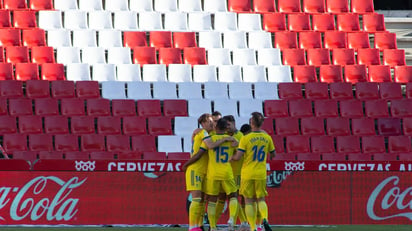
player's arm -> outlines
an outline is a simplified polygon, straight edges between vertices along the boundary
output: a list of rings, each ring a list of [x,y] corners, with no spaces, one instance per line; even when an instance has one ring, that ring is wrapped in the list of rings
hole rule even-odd
[[[196,135],[203,130],[201,128],[197,128],[193,131],[192,136],[192,141]]]
[[[206,150],[202,148],[200,148],[198,152],[194,155],[186,162],[184,164],[182,167],[183,172],[184,171],[188,168],[187,167],[199,160],[204,153],[206,153],[207,150]]]
[[[236,153],[230,158],[230,161],[237,161],[241,159],[245,152],[244,150],[240,150],[238,149]]]
[[[237,140],[233,137],[230,136],[214,141],[213,142],[210,136],[208,137],[206,137],[203,141],[206,145],[208,149],[212,149],[217,147],[222,144],[226,142],[237,142]]]

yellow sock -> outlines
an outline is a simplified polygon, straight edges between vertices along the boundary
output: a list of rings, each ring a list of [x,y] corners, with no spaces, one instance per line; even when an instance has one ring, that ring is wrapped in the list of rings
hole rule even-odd
[[[265,201],[259,201],[258,204],[258,210],[262,220],[265,219],[268,221],[268,209],[267,205]]]
[[[250,226],[251,231],[256,229],[256,208],[254,204],[255,203],[247,203],[245,206],[245,213]]]
[[[229,214],[230,218],[234,219],[233,220],[233,222],[236,222],[236,216],[238,209],[239,205],[238,201],[236,197],[232,197],[231,199],[230,197],[229,206]]]
[[[216,217],[216,202],[208,202],[208,209],[207,207],[208,216],[209,220],[210,228],[212,228],[216,229],[217,224]]]
[[[199,206],[198,210],[199,208],[199,214],[197,222],[198,227],[203,226],[203,223],[205,211],[205,202],[200,202]]]
[[[199,210],[201,198],[193,198],[189,208],[189,229],[196,227],[198,227],[198,219],[200,210]]]
[[[216,221],[218,222],[223,212],[225,203],[225,200],[218,200],[216,204]]]
[[[241,223],[243,223],[247,222],[247,219],[245,214],[245,210],[244,206],[238,206],[238,214],[237,214],[239,219]]]

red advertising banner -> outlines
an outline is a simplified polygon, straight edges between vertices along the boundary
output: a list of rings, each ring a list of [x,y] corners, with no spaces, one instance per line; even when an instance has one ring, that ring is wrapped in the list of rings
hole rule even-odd
[[[151,172],[147,173],[131,172],[117,172],[11,171],[3,171],[0,181],[0,225],[55,225],[59,224],[84,225],[122,224],[126,225],[147,224],[187,224],[187,212],[188,194],[185,190],[184,174],[180,172]],[[268,175],[268,189],[269,195],[267,199],[271,223],[284,225],[337,224],[412,224],[412,177],[411,173],[393,172],[347,172],[275,171]],[[225,216],[220,222],[225,223]]]

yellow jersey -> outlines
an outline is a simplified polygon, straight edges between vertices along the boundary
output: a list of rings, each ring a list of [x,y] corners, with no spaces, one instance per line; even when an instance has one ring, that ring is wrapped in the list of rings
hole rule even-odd
[[[231,163],[234,175],[240,175],[241,173],[241,169],[243,162],[243,156],[240,160],[236,161],[232,161]],[[231,136],[233,137],[239,142],[243,136],[243,133],[239,131],[237,131]],[[235,147],[236,149],[238,148],[236,147]]]
[[[200,149],[202,143],[204,139],[209,138],[209,135],[205,129],[202,129],[201,131],[197,133],[193,139],[192,144],[191,156],[195,155]],[[208,160],[208,155],[202,155],[200,159],[188,167],[188,170],[192,170],[192,169],[196,170],[201,173],[206,174],[207,170]]]
[[[202,143],[201,148],[208,151],[208,165],[206,177],[207,179],[220,180],[227,180],[234,179],[233,172],[231,165],[229,161],[230,157],[235,153],[235,148],[231,146],[231,142],[224,142],[219,146],[215,148],[208,150],[206,145],[205,143]],[[223,134],[217,134],[210,137],[213,142],[215,142],[225,137],[229,137],[229,135]]]
[[[275,148],[271,137],[267,133],[263,132],[252,132],[242,137],[239,144],[238,151],[244,152],[244,158],[242,167],[241,172],[241,179],[252,179],[257,180],[262,179],[266,179],[267,175],[266,165],[267,159],[268,154],[275,151]]]

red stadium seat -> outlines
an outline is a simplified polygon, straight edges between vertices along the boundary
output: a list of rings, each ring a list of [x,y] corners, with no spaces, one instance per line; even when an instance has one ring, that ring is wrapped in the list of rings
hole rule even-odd
[[[147,64],[156,64],[157,62],[156,53],[156,49],[153,47],[134,47],[133,50],[133,62],[136,64],[142,64],[140,65]]]
[[[327,118],[326,121],[326,130],[328,135],[335,136],[343,136],[350,135],[350,130],[349,119],[344,117],[336,117],[334,118]]]
[[[29,98],[46,98],[50,97],[50,85],[49,81],[43,80],[29,80],[27,81],[26,82],[26,96]]]
[[[106,143],[107,151],[111,152],[120,153],[127,153],[131,151],[130,138],[129,136],[121,135],[107,135],[106,138]]]
[[[385,32],[374,33],[374,44],[375,48],[377,48],[381,50],[388,49],[397,49],[396,35],[395,33]]]
[[[358,136],[337,136],[336,138],[336,142],[337,152],[342,153],[359,153],[361,152],[360,145],[360,141]]]
[[[243,12],[250,12],[251,10],[251,1],[249,0],[228,0],[227,5],[228,3],[228,10],[232,12],[242,13]]]
[[[340,112],[342,117],[347,117],[352,118],[363,117],[364,115],[362,101],[358,100],[342,100],[344,101],[340,101]]]
[[[385,153],[376,153],[374,154],[373,155],[373,160],[378,161],[397,161],[398,159],[398,155],[394,155]]]
[[[197,47],[196,38],[196,36],[195,32],[173,32],[173,47],[182,49],[186,47]]]
[[[346,83],[343,82],[339,83],[331,83],[329,84],[330,96],[331,99],[339,100],[352,99],[354,98],[353,94],[352,85],[351,83]]]
[[[58,134],[54,136],[54,146],[56,151],[68,152],[72,152],[79,151],[79,144],[78,135],[72,134]]]
[[[368,48],[366,49],[358,49],[357,56],[358,64],[371,65],[380,65],[380,53],[379,49],[373,48]]]
[[[128,117],[123,117],[122,129],[124,134],[127,135],[142,135],[147,134],[146,125],[146,120],[144,117],[130,116],[126,116]]]
[[[16,63],[25,63],[29,62],[29,51],[28,47],[24,46],[8,46],[10,47],[6,47],[5,52],[6,50],[6,60],[7,62],[15,64]]]
[[[81,136],[81,151],[97,152],[101,151],[105,151],[105,137],[104,135],[96,134],[85,134]]]
[[[88,116],[73,116],[70,119],[71,134],[90,134],[95,133],[95,121],[94,117]]]
[[[313,116],[312,105],[312,101],[310,100],[303,99],[301,100],[290,100],[289,103],[289,113],[291,117],[309,117]]]
[[[90,159],[93,160],[113,160],[114,158],[114,154],[111,152],[100,151],[96,152],[90,152]]]
[[[286,29],[286,15],[282,13],[264,13],[263,16],[263,23],[262,21],[263,29],[266,31],[270,32],[285,31]],[[281,39],[278,40],[281,41]]]
[[[389,136],[388,139],[388,149],[389,153],[409,153],[412,151],[411,146],[411,141],[409,136]]]
[[[383,64],[391,66],[391,67],[400,66],[406,65],[405,56],[405,50],[397,49],[387,49],[383,50]]]
[[[166,160],[167,158],[166,152],[159,152],[153,151],[155,152],[143,152],[142,157],[142,159],[147,160]]]
[[[288,105],[286,100],[265,100],[264,103],[264,113],[265,117],[274,118],[283,117],[287,117],[289,113],[288,112]]]
[[[200,65],[207,64],[206,57],[206,52],[205,48],[195,47],[187,47],[183,49],[183,62],[186,64],[196,65]]]
[[[114,135],[121,134],[121,117],[103,116],[101,117],[97,117],[97,130],[96,130],[98,134],[109,135]]]
[[[172,131],[171,119],[168,117],[148,117],[147,121],[148,123],[148,133],[152,135],[172,135],[173,132]]]
[[[155,47],[157,49],[163,47],[172,47],[172,33],[169,31],[150,31],[150,45],[151,47]]]
[[[12,153],[18,151],[26,151],[27,149],[27,135],[25,134],[13,133],[15,134],[5,134],[3,137],[3,146],[7,153]]]
[[[320,82],[332,83],[337,82],[342,82],[342,69],[340,65],[323,65],[320,67],[319,76]]]
[[[49,151],[39,151],[38,153],[39,159],[55,159],[60,160],[64,159],[63,154],[63,152]]]
[[[8,10],[0,10],[0,28],[7,28],[11,27],[11,18],[10,11]]]
[[[3,80],[1,81],[0,82],[0,96],[6,98],[4,99],[11,98],[19,98],[23,97],[23,83],[22,81],[10,80]]]
[[[358,49],[366,48],[370,48],[369,35],[367,32],[355,32],[353,33],[348,33],[347,36],[347,42],[348,40],[347,47],[349,48],[357,50]]]
[[[155,136],[149,135],[140,135],[138,136],[133,136],[131,137],[131,141],[132,151],[140,153],[147,152],[154,152],[156,151]]]
[[[0,79],[1,81],[8,80],[13,80],[14,78],[13,64],[11,63],[0,63]],[[0,49],[0,56],[3,56],[1,55],[3,50],[1,47]],[[0,61],[2,61],[5,59],[1,59]]]
[[[49,151],[47,152],[53,151],[53,139],[52,135],[48,134],[30,134],[32,135],[28,135],[29,145],[29,150],[32,151]]]
[[[401,120],[400,118],[378,118],[377,121],[377,125],[378,135],[387,136],[389,136],[402,135]]]
[[[333,64],[336,65],[341,65],[343,66],[348,65],[352,65],[356,64],[355,59],[355,53],[353,49],[347,49],[344,48],[340,49],[334,49],[332,50]]]
[[[190,159],[190,153],[188,152],[168,152],[167,155],[167,159],[170,160],[186,160]]]
[[[53,1],[51,0],[30,0],[30,9],[35,10],[50,10],[54,9]]]
[[[337,102],[338,101],[330,99],[332,100],[315,100],[314,103],[314,112],[315,116],[320,117],[335,117],[339,116],[338,113],[338,107]]]
[[[315,117],[303,117],[305,118],[301,118],[301,124],[300,122],[302,136],[303,135],[316,136],[322,135],[325,135],[324,123],[324,119],[323,118]]]
[[[292,66],[299,65],[306,65],[305,52],[305,50],[301,49],[283,49],[283,64],[286,65]]]
[[[37,160],[38,152],[34,151],[14,151],[13,155],[13,159],[20,159],[28,161],[32,163],[36,161]]]
[[[16,133],[17,131],[17,126],[16,117],[12,116],[5,115],[1,115],[0,118],[0,134],[3,135],[3,134]]]
[[[22,38],[23,46],[31,47],[40,46],[46,46],[45,32],[44,30],[39,28],[34,28],[36,29],[28,29],[22,30]]]
[[[62,116],[58,115],[59,116],[45,116],[44,119],[44,129],[45,133],[50,134],[68,134],[69,132],[68,120],[66,116]]]
[[[373,0],[351,0],[351,12],[356,13],[362,14],[365,13],[374,12],[374,7]]]
[[[402,119],[402,128],[404,135],[408,136],[412,136],[412,117],[406,117]],[[13,130],[12,128],[11,131]],[[0,118],[2,118],[1,116]]]
[[[384,22],[384,15],[382,14],[365,14],[362,16],[363,24],[363,30],[369,32],[375,32],[386,31],[385,25]]]
[[[112,112],[113,116],[118,116],[122,117],[127,116],[136,116],[136,105],[134,100],[127,100],[113,99],[112,102]]]
[[[67,116],[78,116],[85,115],[85,103],[83,99],[77,98],[63,98],[65,99],[61,99],[61,105],[60,103],[61,110],[61,114]]]
[[[353,14],[347,13],[349,14],[338,14],[337,17],[337,29],[340,31],[348,32],[359,31],[360,29],[359,17],[357,14]]]
[[[31,50],[32,63],[42,64],[45,63],[55,63],[54,52],[53,47],[43,46],[39,47],[32,47]]]
[[[23,98],[19,98],[15,99],[9,99],[9,114],[13,116],[28,115],[33,115],[33,106],[32,101],[31,99]]]
[[[374,65],[368,67],[368,77],[370,82],[391,82],[392,80],[390,66],[382,65]]]
[[[319,100],[322,99],[329,99],[328,84],[326,83],[312,83],[310,82],[305,84],[305,95],[307,99]]]
[[[26,0],[3,0],[3,6],[5,9],[14,10],[23,9],[27,9],[28,7]]]
[[[324,34],[324,48],[332,49],[343,48],[347,48],[347,35],[345,32],[341,31],[326,31]]]
[[[300,2],[302,1],[298,0],[279,0],[277,1],[278,5],[278,11],[282,13],[286,13],[301,12],[301,7]]]
[[[51,90],[51,96],[54,98],[59,98],[57,99],[66,98],[74,98],[75,96],[75,85],[74,81],[65,81],[57,80],[55,81],[51,81],[51,87],[50,92]]]
[[[317,82],[317,79],[316,70],[315,66],[307,65],[300,65],[293,67],[294,82],[303,83],[313,82]]]
[[[349,6],[348,1],[334,0],[326,0],[326,5],[328,14],[329,13],[337,14],[341,13],[345,13],[349,12]]]
[[[365,153],[386,153],[385,142],[385,140],[383,136],[363,136],[362,138],[361,136],[362,146],[362,152]]]
[[[138,116],[148,117],[155,116],[160,116],[162,115],[161,110],[160,100],[138,100],[137,103],[137,112]]]
[[[320,161],[321,159],[321,154],[317,153],[313,153],[310,152],[306,153],[297,153],[296,158],[297,156],[297,160],[299,160],[306,161],[304,160],[311,161]]]
[[[288,29],[291,31],[306,31],[311,30],[309,14],[301,13],[297,14],[288,14]]]
[[[163,100],[163,112],[164,116],[172,117],[179,116],[188,116],[187,107],[187,101],[185,100]]]
[[[39,78],[39,69],[37,64],[33,63],[18,63],[16,64],[15,65],[15,79],[18,80],[22,81],[33,80],[38,80]]]
[[[95,81],[77,81],[76,84],[76,97],[81,98],[87,98],[85,99],[94,98],[99,98],[100,96],[99,82]]]
[[[123,34],[123,46],[131,48],[131,49],[136,47],[147,46],[147,41],[146,32],[142,31],[124,31]]]
[[[333,15],[329,14],[313,14],[312,17],[312,27],[314,31],[324,32],[327,31],[331,30],[335,30],[335,20]],[[320,0],[315,0],[318,1]]]
[[[299,46],[301,49],[320,48],[322,47],[321,32],[311,31],[309,32],[300,32],[299,35]]]
[[[348,153],[347,155],[347,159],[350,161],[368,161],[372,160],[372,155],[370,154],[351,153]]]
[[[385,100],[369,100],[365,101],[365,114],[366,116],[375,118],[380,117],[389,117],[388,106],[387,101]]]
[[[310,139],[311,147],[311,151],[314,153],[320,153],[329,155],[330,154],[335,153],[334,139],[332,136],[328,136],[322,135],[320,136],[312,136]]]
[[[88,99],[86,100],[87,104],[87,115],[92,116],[107,116],[111,115],[110,102],[110,100],[102,98],[98,99]]]
[[[278,90],[279,98],[282,99],[288,99],[286,100],[295,99],[299,99],[303,98],[302,91],[302,85],[299,83],[279,83],[278,86]]]
[[[297,32],[291,31],[278,31],[280,32],[275,32],[275,47],[281,49],[287,49],[296,48],[298,47],[297,38]]]
[[[324,13],[325,11],[325,1],[323,0],[304,0],[302,8],[304,12],[313,14]]]
[[[316,66],[327,65],[331,64],[330,59],[330,53],[329,49],[321,48],[317,49],[307,49],[307,61],[308,65],[312,65]]]
[[[344,77],[346,82],[354,83],[365,82],[367,81],[367,73],[366,66],[364,65],[346,65],[345,68],[345,77]]]
[[[63,64],[55,63],[44,63],[40,65],[41,69],[41,79],[46,80],[54,81],[59,80],[64,80],[66,79],[65,74],[64,66]]]
[[[70,160],[89,160],[90,158],[89,154],[88,152],[76,151],[66,151],[68,152],[64,152],[64,155],[65,159]]]
[[[405,83],[412,82],[412,66],[397,66],[393,69],[395,69],[394,78],[395,82],[401,83]]]
[[[280,153],[285,153],[284,141],[284,137],[282,136],[275,135],[271,135],[275,148],[277,154]]]
[[[352,118],[351,129],[352,127],[352,134],[356,136],[363,136],[376,135],[375,126],[375,120],[372,118],[364,117],[362,118]]]
[[[297,153],[301,154],[302,153],[310,153],[310,144],[309,137],[307,136],[287,136],[286,139],[286,152],[289,153]]]
[[[409,153],[399,153],[398,157],[400,161],[411,161],[412,159],[412,155]]]
[[[20,133],[29,134],[38,134],[43,133],[43,126],[42,119],[40,116],[30,115],[23,115],[18,117],[19,131]]]
[[[286,118],[276,118],[275,120],[276,134],[279,135],[285,136],[292,135],[299,135],[299,122],[298,118],[284,117]]]
[[[23,29],[28,28],[35,28],[37,27],[36,12],[31,10],[14,10],[13,13],[13,24],[15,28],[19,28]]]
[[[280,153],[279,155],[278,151],[273,159],[274,160],[283,160],[294,161],[298,158],[296,158],[296,153]]]
[[[263,130],[270,135],[274,134],[275,132],[274,133],[274,128],[273,119],[271,118],[266,118],[263,123],[261,127],[262,131]]]
[[[412,83],[407,83],[406,86],[405,90],[405,94],[406,98],[412,98]]]
[[[379,90],[380,98],[383,99],[389,100],[398,99],[402,99],[403,97],[401,84],[397,83],[389,82],[381,82],[383,83],[379,83]]]
[[[325,154],[322,154],[322,160],[327,161],[346,161],[347,159],[347,155],[340,153],[329,153]]]
[[[18,29],[10,28],[0,29],[0,45],[4,47],[11,46],[20,46],[21,44],[21,39],[20,30]]]
[[[171,64],[181,64],[182,62],[182,53],[181,49],[177,48],[159,48],[159,54],[158,58],[159,64],[164,64],[168,65]]]
[[[35,111],[34,109],[35,115],[45,116],[43,115],[57,115],[61,114],[59,112],[58,100],[53,98],[37,98],[39,99],[34,99],[34,101]]]
[[[378,99],[379,97],[379,92],[378,83],[370,82],[363,82],[361,83],[357,83],[355,84],[356,88],[356,98],[362,100]]]
[[[275,12],[276,11],[275,2],[271,0],[254,0],[253,3],[253,8],[254,12],[259,13]]]

